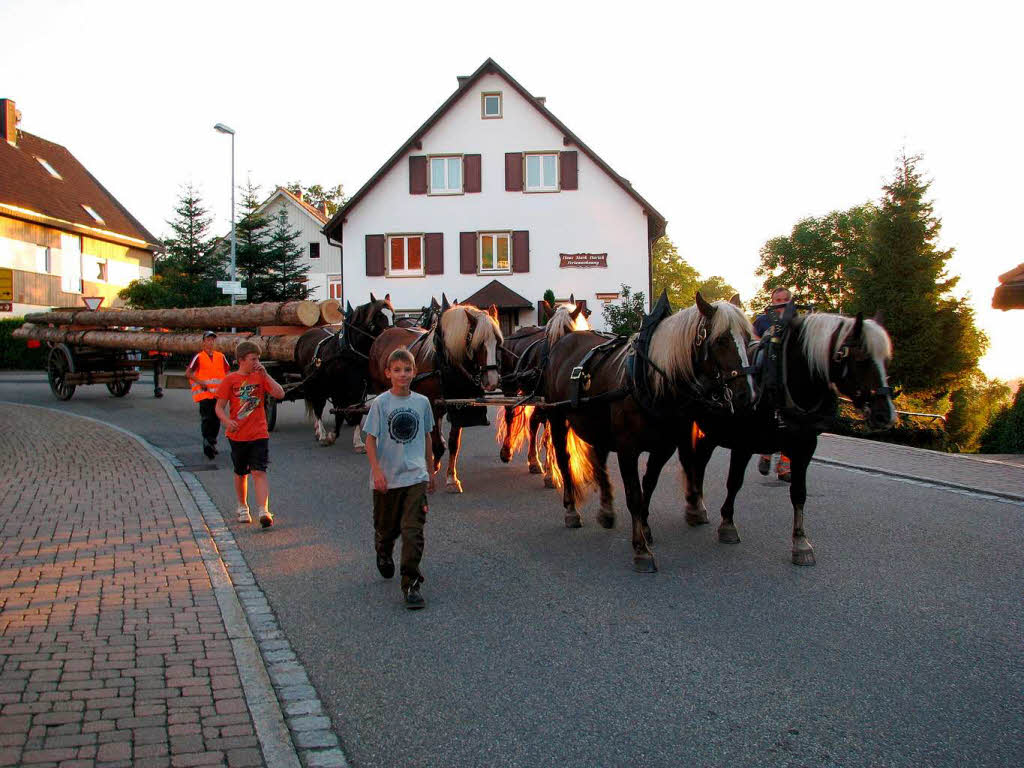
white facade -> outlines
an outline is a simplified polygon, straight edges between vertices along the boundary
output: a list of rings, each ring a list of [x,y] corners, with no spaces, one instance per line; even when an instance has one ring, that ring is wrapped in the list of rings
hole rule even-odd
[[[570,139],[500,74],[494,70],[480,76],[419,139],[423,146],[410,148],[344,216],[343,225],[345,298],[355,306],[366,301],[371,291],[378,297],[390,292],[393,305],[400,310],[419,308],[445,293],[449,299],[465,299],[496,279],[535,305],[550,288],[560,300],[572,294],[587,301],[596,328],[604,327],[597,294],[618,294],[622,284],[647,294],[649,282],[649,218],[640,202],[607,173]],[[443,233],[444,274],[413,276],[367,276],[366,235],[404,234]],[[521,230],[529,231],[529,271],[524,273],[489,274],[462,274],[460,268],[460,232],[509,232]],[[559,152],[577,150],[578,189],[536,193],[506,190],[505,154],[511,152]],[[481,155],[481,192],[445,195],[410,193],[409,155]],[[560,267],[560,254],[607,254],[607,267]],[[481,101],[484,93],[501,92],[501,119],[483,119]],[[536,323],[536,309],[519,311],[519,325]]]
[[[342,287],[341,248],[330,243],[321,230],[327,219],[318,217],[284,190],[278,189],[259,209],[271,222],[275,221],[279,211],[283,208],[286,212],[290,226],[300,233],[300,238],[295,242],[303,248],[303,264],[308,266],[307,285],[312,291],[308,299],[319,301],[331,298],[341,299]],[[319,250],[319,258],[313,258],[311,244],[317,245]]]

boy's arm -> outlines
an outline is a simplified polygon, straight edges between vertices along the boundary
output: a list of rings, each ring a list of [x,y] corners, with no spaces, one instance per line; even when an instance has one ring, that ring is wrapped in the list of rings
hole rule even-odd
[[[365,442],[367,454],[370,464],[374,487],[376,491],[385,492],[388,490],[387,485],[387,480],[379,464],[377,457],[377,438],[371,434],[367,434]]]
[[[433,493],[435,489],[435,474],[431,435],[427,433],[425,441],[425,456],[428,475],[428,484],[427,489],[429,493]]]
[[[228,408],[229,400],[222,398],[218,398],[215,408],[215,412],[218,418],[225,426],[227,431],[235,431],[239,428],[237,422],[230,418],[230,413]]]
[[[282,386],[271,377],[265,368],[261,363],[257,363],[257,371],[262,375],[266,389],[271,396],[278,400],[284,399],[284,391]]]

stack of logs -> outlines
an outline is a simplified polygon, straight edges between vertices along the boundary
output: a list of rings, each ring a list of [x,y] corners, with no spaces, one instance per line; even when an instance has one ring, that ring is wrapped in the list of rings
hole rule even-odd
[[[245,340],[256,342],[263,349],[262,358],[293,363],[295,348],[301,333],[316,325],[335,325],[343,321],[340,303],[333,299],[323,302],[301,301],[176,309],[138,310],[59,310],[26,315],[26,323],[12,334],[14,338],[97,348],[191,354],[201,350],[203,331],[220,328],[257,328],[256,332],[218,333],[214,348],[231,357],[238,342]],[[144,328],[149,330],[121,330],[127,327]]]

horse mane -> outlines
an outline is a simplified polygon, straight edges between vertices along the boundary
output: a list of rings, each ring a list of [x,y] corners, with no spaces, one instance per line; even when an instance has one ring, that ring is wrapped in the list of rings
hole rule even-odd
[[[449,359],[457,361],[467,360],[471,350],[477,349],[490,338],[495,338],[497,345],[503,344],[503,336],[497,322],[485,311],[471,305],[464,304],[451,307],[442,314],[440,321],[429,333],[434,334],[440,326]],[[431,338],[425,345],[427,358],[432,358],[434,354],[434,345]],[[468,344],[467,339],[471,317],[476,320],[476,325]],[[486,322],[480,322],[482,317]]]
[[[558,307],[551,318],[548,321],[546,328],[546,338],[549,345],[553,345],[557,340],[576,329],[575,323],[570,314],[576,309],[571,305],[567,305],[563,304]],[[587,327],[586,330],[592,330],[589,322],[584,318]],[[578,317],[583,317],[582,311]]]
[[[681,379],[691,383],[695,377],[693,344],[702,315],[698,307],[694,305],[677,312],[660,323],[652,336],[648,352],[650,359],[667,374],[669,381],[659,374],[654,377],[654,391],[660,394],[673,382]],[[751,323],[741,309],[726,301],[720,300],[711,303],[715,310],[710,322],[705,343],[711,344],[726,334],[733,335],[740,347],[745,348],[747,342],[753,334]]]
[[[799,334],[803,352],[808,361],[811,372],[819,375],[829,382],[830,357],[833,336],[838,329],[837,348],[852,333],[855,323],[855,318],[829,313],[816,313],[799,318]],[[891,340],[885,329],[874,320],[866,319],[863,323],[863,343],[868,352],[884,371],[884,365],[892,356],[893,349]]]

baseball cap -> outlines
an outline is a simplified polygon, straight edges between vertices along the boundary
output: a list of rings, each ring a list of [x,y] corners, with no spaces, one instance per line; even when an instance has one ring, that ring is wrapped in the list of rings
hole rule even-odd
[[[211,337],[216,337],[217,335],[214,331],[210,330],[208,330],[203,333],[202,337],[203,339]]]

